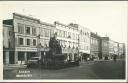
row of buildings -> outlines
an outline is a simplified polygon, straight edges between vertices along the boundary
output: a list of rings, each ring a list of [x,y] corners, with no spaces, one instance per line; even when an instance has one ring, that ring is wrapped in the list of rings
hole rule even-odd
[[[49,43],[50,37],[53,37],[56,32],[57,34],[57,39],[61,45],[62,51],[63,54],[67,54],[69,57],[69,59],[73,59],[75,55],[79,54],[80,59],[81,57],[81,61],[82,61],[90,59],[95,59],[100,60],[98,59],[103,59],[106,57],[110,59],[114,58],[113,57],[113,55],[117,55],[119,58],[123,58],[125,55],[125,44],[123,43],[119,43],[112,40],[108,37],[102,37],[98,35],[99,34],[93,32],[89,29],[85,27],[78,24],[72,24],[74,23],[66,24],[65,24],[55,21],[54,24],[51,24],[40,21],[40,19],[38,19],[23,15],[15,13],[13,13],[13,18],[11,19],[3,20],[3,63],[6,64],[25,64],[29,58],[30,59],[32,57],[42,55],[40,56],[45,56],[49,50]]]

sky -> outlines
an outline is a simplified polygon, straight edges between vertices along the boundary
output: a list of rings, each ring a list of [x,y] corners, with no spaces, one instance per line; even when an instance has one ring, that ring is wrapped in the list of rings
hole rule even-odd
[[[51,23],[53,24],[54,21],[58,21],[65,24],[74,23],[76,23],[80,25],[90,29],[91,31],[96,32],[101,36],[108,36],[113,40],[122,43],[127,43],[127,31],[128,7],[128,2],[124,1],[75,1],[59,1],[61,2],[55,1],[24,1],[26,2],[21,1],[15,2],[16,1],[8,2],[4,2],[4,1],[0,3],[0,12],[2,16],[2,19],[7,19],[12,18],[12,13],[14,13],[14,12],[40,19],[41,21]]]

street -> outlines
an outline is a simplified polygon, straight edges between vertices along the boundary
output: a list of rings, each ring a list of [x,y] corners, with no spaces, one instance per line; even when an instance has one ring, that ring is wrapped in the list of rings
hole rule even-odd
[[[43,69],[35,68],[37,69],[30,68],[32,69],[21,69],[5,70],[4,73],[4,79],[125,79],[125,61],[123,60],[119,60],[115,61],[109,60],[110,61],[106,60],[108,61],[99,61],[83,62],[79,65],[81,66],[77,66],[68,68],[53,70]]]

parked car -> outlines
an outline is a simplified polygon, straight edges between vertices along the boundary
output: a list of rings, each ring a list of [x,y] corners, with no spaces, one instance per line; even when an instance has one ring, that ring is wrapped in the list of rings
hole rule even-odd
[[[30,67],[39,67],[40,63],[40,57],[33,57],[29,59],[27,63],[27,67],[29,68]]]

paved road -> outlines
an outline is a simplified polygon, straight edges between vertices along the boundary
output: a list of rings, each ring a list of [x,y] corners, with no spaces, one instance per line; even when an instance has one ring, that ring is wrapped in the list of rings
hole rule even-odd
[[[9,70],[5,70],[4,73],[4,79],[124,79],[125,77],[125,64],[124,60],[117,60],[119,61],[114,62],[116,61],[103,61],[87,62],[81,63],[81,65],[79,66],[67,68],[63,69],[53,70],[35,69],[21,69]],[[20,77],[17,76],[19,75]],[[24,74],[24,78],[23,76]]]

